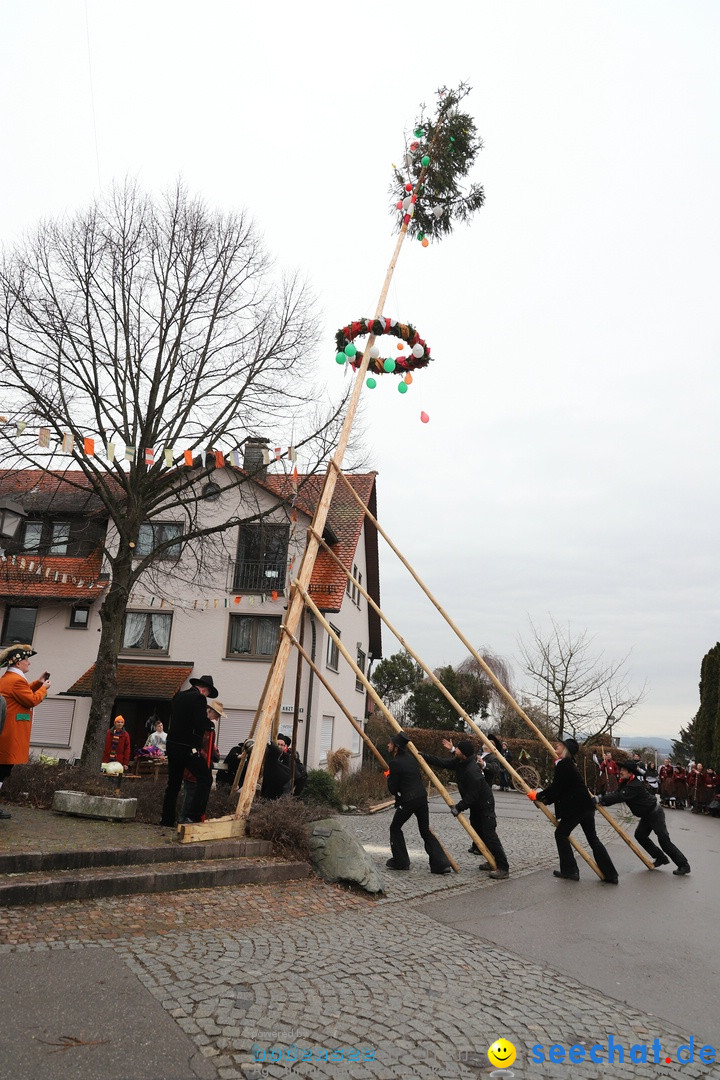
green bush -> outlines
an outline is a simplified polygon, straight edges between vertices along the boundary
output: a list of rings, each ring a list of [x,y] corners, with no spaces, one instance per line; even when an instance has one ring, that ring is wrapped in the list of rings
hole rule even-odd
[[[337,781],[325,770],[308,770],[307,781],[301,795],[301,800],[309,803],[324,804],[336,810],[341,809],[342,805],[342,800],[339,793]]]

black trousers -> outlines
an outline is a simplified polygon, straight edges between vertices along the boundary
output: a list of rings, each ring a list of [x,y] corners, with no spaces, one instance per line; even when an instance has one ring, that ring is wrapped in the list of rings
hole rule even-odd
[[[410,861],[402,827],[414,814],[429,860],[431,871],[441,871],[450,865],[448,860],[439,842],[430,829],[429,820],[429,806],[426,798],[401,806],[396,810],[390,825],[390,843],[393,861],[399,869],[409,869]]]
[[[602,873],[604,878],[618,878],[618,873],[605,847],[597,836],[595,824],[595,811],[592,809],[581,814],[566,815],[560,820],[555,832],[555,838],[558,851],[561,873],[566,874],[574,874],[578,872],[578,866],[568,837],[578,825],[582,828],[597,864]]]
[[[496,831],[497,821],[495,812],[484,811],[480,806],[471,806],[468,813],[471,825],[490,852],[495,860],[498,870],[509,870],[508,860]]]
[[[175,826],[177,799],[181,788],[184,770],[188,769],[196,779],[194,796],[190,805],[188,816],[192,821],[200,821],[206,809],[212,784],[212,772],[203,756],[188,746],[173,743],[168,739],[166,746],[168,762],[168,782],[164,797],[161,824],[167,826]]]
[[[688,860],[683,854],[672,842],[668,832],[664,811],[661,807],[656,807],[656,809],[641,817],[634,835],[639,844],[655,859],[661,854],[660,850],[650,838],[650,833],[655,832],[662,851],[679,867],[688,864]]]

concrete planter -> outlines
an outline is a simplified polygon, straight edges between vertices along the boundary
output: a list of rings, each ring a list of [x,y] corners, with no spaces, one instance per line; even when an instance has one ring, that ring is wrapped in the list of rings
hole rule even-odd
[[[53,800],[52,808],[55,812],[85,817],[123,821],[129,821],[135,818],[137,807],[137,799],[92,795],[80,792],[66,791],[55,791]]]

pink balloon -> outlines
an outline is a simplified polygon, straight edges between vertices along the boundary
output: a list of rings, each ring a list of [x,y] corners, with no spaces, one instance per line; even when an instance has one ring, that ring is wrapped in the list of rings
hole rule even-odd
[[[429,421],[429,415],[423,411],[421,411],[420,418],[421,422],[424,423],[428,423]]]

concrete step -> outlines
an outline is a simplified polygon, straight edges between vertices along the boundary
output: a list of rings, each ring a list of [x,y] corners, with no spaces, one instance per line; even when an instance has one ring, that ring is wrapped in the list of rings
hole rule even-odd
[[[253,858],[272,854],[272,844],[268,841],[245,838],[216,840],[205,843],[182,844],[171,842],[161,846],[111,848],[48,852],[28,852],[0,855],[0,874],[22,874],[45,871],[78,869],[95,867],[137,865],[166,862],[196,862],[204,859]]]
[[[93,865],[63,870],[37,870],[33,872],[7,874],[0,878],[0,906],[13,906],[144,893],[158,893],[197,888],[207,888],[241,884],[261,884],[306,878],[310,872],[309,863],[282,859],[237,857],[229,856],[217,859],[197,858],[197,846],[193,846],[194,859],[175,862],[162,861],[108,866]]]

